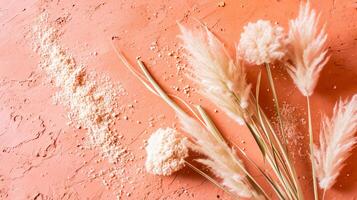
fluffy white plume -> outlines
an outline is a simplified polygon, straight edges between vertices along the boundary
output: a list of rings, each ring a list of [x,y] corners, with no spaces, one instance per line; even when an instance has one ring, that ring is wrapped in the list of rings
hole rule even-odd
[[[185,166],[185,158],[188,157],[188,142],[187,138],[181,137],[174,129],[170,128],[164,129],[160,128],[152,134],[148,140],[148,145],[146,146],[147,158],[145,164],[146,170],[150,173],[157,175],[170,175],[175,172],[179,170]]]
[[[315,146],[315,160],[317,167],[317,176],[319,180],[319,184],[321,188],[326,190],[330,188],[335,182],[339,174],[345,160],[349,155],[349,153],[353,146],[356,142],[357,138],[355,134],[357,130],[357,94],[355,94],[349,102],[340,100],[334,107],[333,115],[330,119],[326,117],[323,119],[322,124],[320,135],[320,148]]]
[[[251,85],[246,83],[246,74],[243,67],[233,61],[225,49],[222,43],[207,29],[205,31],[201,31],[194,34],[183,26],[179,25],[181,30],[180,38],[183,40],[184,46],[188,54],[188,58],[191,65],[193,66],[195,79],[200,84],[202,93],[210,99],[214,103],[221,108],[231,117],[239,123],[244,124],[242,110],[248,107],[248,99]],[[236,97],[240,100],[238,102]]]
[[[283,58],[286,52],[285,45],[285,37],[283,28],[277,25],[272,25],[270,21],[263,20],[259,20],[254,23],[248,23],[244,28],[244,30],[241,35],[239,43],[237,47],[237,51],[238,55],[244,59],[249,63],[260,65],[266,63],[270,63]]]
[[[190,117],[186,115],[179,115],[183,130],[193,136],[196,142],[196,144],[191,148],[207,156],[207,159],[199,159],[198,161],[209,167],[214,173],[223,180],[223,185],[227,187],[231,191],[237,194],[242,197],[248,198],[252,196],[252,190],[247,182],[246,176],[243,173],[241,167],[243,164],[236,155],[234,151],[225,143],[218,140],[210,133],[205,129],[196,121]]]
[[[309,3],[303,4],[303,2],[300,6],[299,14],[297,18],[289,22],[288,47],[288,56],[291,63],[288,66],[288,72],[299,89],[304,96],[308,96],[312,95],[318,80],[320,72],[329,59],[325,45],[327,38],[324,27],[319,33],[318,28],[318,22],[319,16],[317,16],[315,11],[311,9]]]

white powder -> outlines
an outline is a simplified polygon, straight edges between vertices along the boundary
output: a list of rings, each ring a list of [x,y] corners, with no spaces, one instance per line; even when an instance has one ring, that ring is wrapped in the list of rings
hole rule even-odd
[[[302,145],[306,144],[304,133],[304,132],[300,131],[303,130],[306,125],[306,123],[301,113],[301,110],[296,107],[289,104],[285,102],[283,102],[281,106],[281,111],[280,109],[283,125],[283,132],[284,133],[280,133],[278,118],[279,117],[275,116],[274,115],[273,122],[275,126],[275,130],[278,130],[279,134],[282,139],[282,134],[284,134],[286,141],[283,142],[287,145],[288,145],[289,149],[297,149],[297,151],[290,151],[290,154],[294,157],[298,156],[303,157],[305,156],[305,152],[301,151],[306,148]]]
[[[77,128],[82,128],[86,129],[88,134],[90,143],[92,147],[100,147],[104,157],[106,157],[112,162],[117,162],[119,158],[126,150],[121,147],[118,141],[116,134],[110,129],[119,113],[116,111],[118,107],[116,103],[118,97],[124,93],[123,88],[119,85],[114,86],[111,82],[109,78],[104,76],[98,77],[94,72],[88,73],[84,66],[78,66],[73,58],[64,51],[57,41],[58,35],[57,30],[47,24],[47,14],[42,14],[39,19],[33,30],[36,47],[36,51],[39,53],[41,61],[40,66],[47,74],[49,79],[59,89],[54,98],[55,102],[64,105],[68,110],[68,117],[72,125]]]
[[[296,108],[286,103],[283,103],[282,106],[281,110],[281,114],[283,122],[283,129],[284,133],[288,139],[295,139],[293,138],[297,136],[297,131],[298,121],[294,113],[296,113]],[[288,143],[289,141],[290,140],[286,141]]]
[[[164,129],[160,128],[149,137],[148,144],[146,147],[147,157],[145,164],[146,170],[150,173],[157,175],[170,175],[184,167],[185,163],[184,159],[188,156],[187,139],[180,136],[174,129],[170,128]]]

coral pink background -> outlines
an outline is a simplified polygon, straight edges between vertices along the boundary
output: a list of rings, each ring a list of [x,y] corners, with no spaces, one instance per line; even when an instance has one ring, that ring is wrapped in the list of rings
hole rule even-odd
[[[278,22],[286,28],[288,19],[296,17],[299,0],[225,0],[225,7],[218,7],[219,1],[213,0],[192,1],[146,0],[114,0],[90,1],[86,0],[72,1],[67,0],[47,1],[24,0],[20,1],[9,0],[0,2],[0,172],[0,199],[115,199],[118,189],[110,186],[117,184],[124,178],[129,180],[124,183],[122,199],[230,199],[224,193],[188,168],[170,177],[158,177],[136,171],[143,167],[145,152],[141,147],[151,132],[160,127],[178,125],[172,110],[156,97],[147,91],[124,67],[117,59],[111,46],[111,41],[129,57],[134,64],[135,56],[140,56],[148,65],[151,72],[169,93],[177,95],[189,102],[204,105],[215,120],[226,137],[246,150],[249,155],[262,164],[258,151],[247,129],[236,125],[221,112],[213,112],[215,107],[193,90],[189,98],[182,90],[176,91],[173,86],[183,88],[187,85],[196,88],[183,74],[176,74],[176,57],[168,56],[169,52],[179,49],[177,21],[192,27],[197,25],[194,18],[201,19],[225,43],[232,53],[244,23],[262,18]],[[108,175],[90,180],[86,173],[92,169],[97,171],[107,170],[115,166],[104,161],[93,162],[100,158],[96,149],[90,150],[77,148],[85,143],[86,137],[85,131],[73,129],[67,125],[66,112],[62,106],[56,106],[51,103],[51,96],[56,89],[45,81],[45,74],[38,68],[39,56],[32,50],[31,27],[36,17],[44,10],[48,12],[50,19],[62,32],[60,43],[75,58],[78,63],[87,65],[89,69],[109,75],[115,81],[121,82],[129,94],[121,100],[123,105],[134,104],[134,110],[123,114],[129,116],[129,121],[119,120],[116,127],[124,136],[123,143],[135,157],[134,161],[122,164],[121,168],[125,169],[125,177],[119,177],[116,182],[105,186],[103,181]],[[357,92],[357,7],[354,0],[325,0],[312,2],[313,7],[322,13],[321,20],[327,23],[328,41],[331,58],[324,70],[312,99],[313,120],[315,134],[319,129],[319,121],[322,113],[331,114],[334,103],[341,97],[348,97]],[[355,199],[357,191],[357,161],[357,149],[347,161],[336,184],[327,194],[326,199]],[[281,103],[288,102],[298,109],[295,116],[305,118],[305,100],[296,89],[284,71],[277,68],[273,70]],[[307,200],[312,198],[312,190],[307,155],[295,158],[300,179]],[[267,79],[263,76],[262,106],[269,114],[272,109],[271,95],[267,90]],[[254,83],[259,68],[253,66],[249,70],[249,81]],[[153,41],[157,41],[161,56],[149,49]],[[149,117],[157,119],[154,127],[149,126]],[[307,137],[298,140],[298,143],[307,142]],[[292,152],[305,151],[300,149],[291,149]]]

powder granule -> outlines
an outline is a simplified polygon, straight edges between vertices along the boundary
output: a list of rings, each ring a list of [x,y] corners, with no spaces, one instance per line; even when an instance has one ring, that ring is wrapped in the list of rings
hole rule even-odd
[[[77,128],[82,128],[86,130],[89,138],[90,147],[97,147],[101,149],[103,156],[107,158],[111,162],[116,163],[126,152],[119,142],[117,136],[111,129],[114,124],[116,117],[119,113],[116,109],[119,96],[124,95],[124,89],[119,85],[112,84],[109,78],[103,75],[99,76],[94,72],[90,72],[86,71],[85,67],[76,63],[74,58],[64,51],[57,41],[58,39],[58,31],[49,25],[47,21],[47,16],[45,12],[39,18],[33,29],[34,38],[37,52],[39,53],[41,61],[40,65],[41,69],[45,71],[49,79],[57,88],[57,92],[53,97],[54,101],[66,107],[68,111],[68,117],[71,125]]]
[[[147,172],[157,175],[170,175],[175,172],[181,169],[185,166],[185,159],[188,155],[188,149],[187,145],[188,141],[187,138],[181,137],[174,129],[170,128],[164,129],[160,128],[149,137],[148,144],[146,147],[147,157],[145,165]]]

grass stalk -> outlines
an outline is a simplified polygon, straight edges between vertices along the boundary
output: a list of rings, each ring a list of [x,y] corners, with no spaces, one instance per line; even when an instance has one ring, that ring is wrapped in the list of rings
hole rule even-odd
[[[326,196],[327,189],[324,189],[323,191],[322,200],[326,199],[325,198],[325,194]]]
[[[281,200],[285,200],[286,198],[286,196],[285,191],[282,190],[278,184],[275,183],[269,175],[270,174],[266,174],[253,160],[249,158],[246,154],[240,147],[233,143],[234,145],[247,160],[255,166],[255,168],[257,168],[267,181],[271,186],[276,193],[279,199]],[[282,191],[284,192],[284,194],[283,195]]]
[[[169,97],[157,83],[151,75],[147,69],[144,64],[141,60],[137,60],[137,63],[147,79],[150,83],[161,98],[171,107],[179,114],[188,115]]]
[[[313,141],[313,135],[312,124],[311,113],[310,100],[308,95],[306,98],[307,102],[308,118],[308,125],[309,137],[310,155],[312,170],[313,187],[314,191],[314,199],[317,200],[318,200],[318,196],[317,181],[315,171],[315,164],[313,154],[314,156]]]
[[[268,163],[271,167],[280,182],[284,188],[285,189],[285,193],[291,198],[289,199],[297,199],[296,194],[293,190],[290,185],[287,181],[288,181],[281,172],[280,168],[275,156],[273,156],[277,153],[274,146],[273,145],[272,149],[268,148],[269,145],[266,142],[262,137],[262,136],[256,123],[251,118],[252,122],[246,122],[247,127],[248,127],[261,150],[263,155],[265,159],[267,159]],[[280,156],[278,153],[276,157],[280,158]],[[280,159],[281,163],[284,162]],[[265,133],[268,134],[270,133]]]
[[[290,158],[288,154],[287,155],[287,150],[286,146],[282,144],[280,140],[276,135],[277,134],[273,134],[278,144],[281,149],[283,156],[286,161],[286,163],[282,163],[283,165],[287,165],[289,172],[292,175],[288,177],[292,179],[292,180],[294,184],[293,185],[294,188],[297,193],[298,199],[303,199],[303,195],[298,181],[295,169],[292,166]],[[266,69],[269,82],[272,92],[274,100],[274,104],[275,110],[277,114],[279,123],[280,131],[284,141],[286,141],[286,137],[285,136],[283,127],[283,123],[280,111],[279,104],[272,74],[270,67],[270,66],[267,62],[266,65]]]
[[[283,130],[283,123],[281,115],[280,110],[279,104],[275,87],[274,81],[273,79],[271,70],[270,65],[271,64],[267,63],[265,64],[268,78],[270,87],[272,91],[272,93],[274,100],[274,107],[277,114],[279,124],[280,132],[284,140],[285,142],[286,140],[285,135]],[[286,148],[285,144],[284,147]]]

